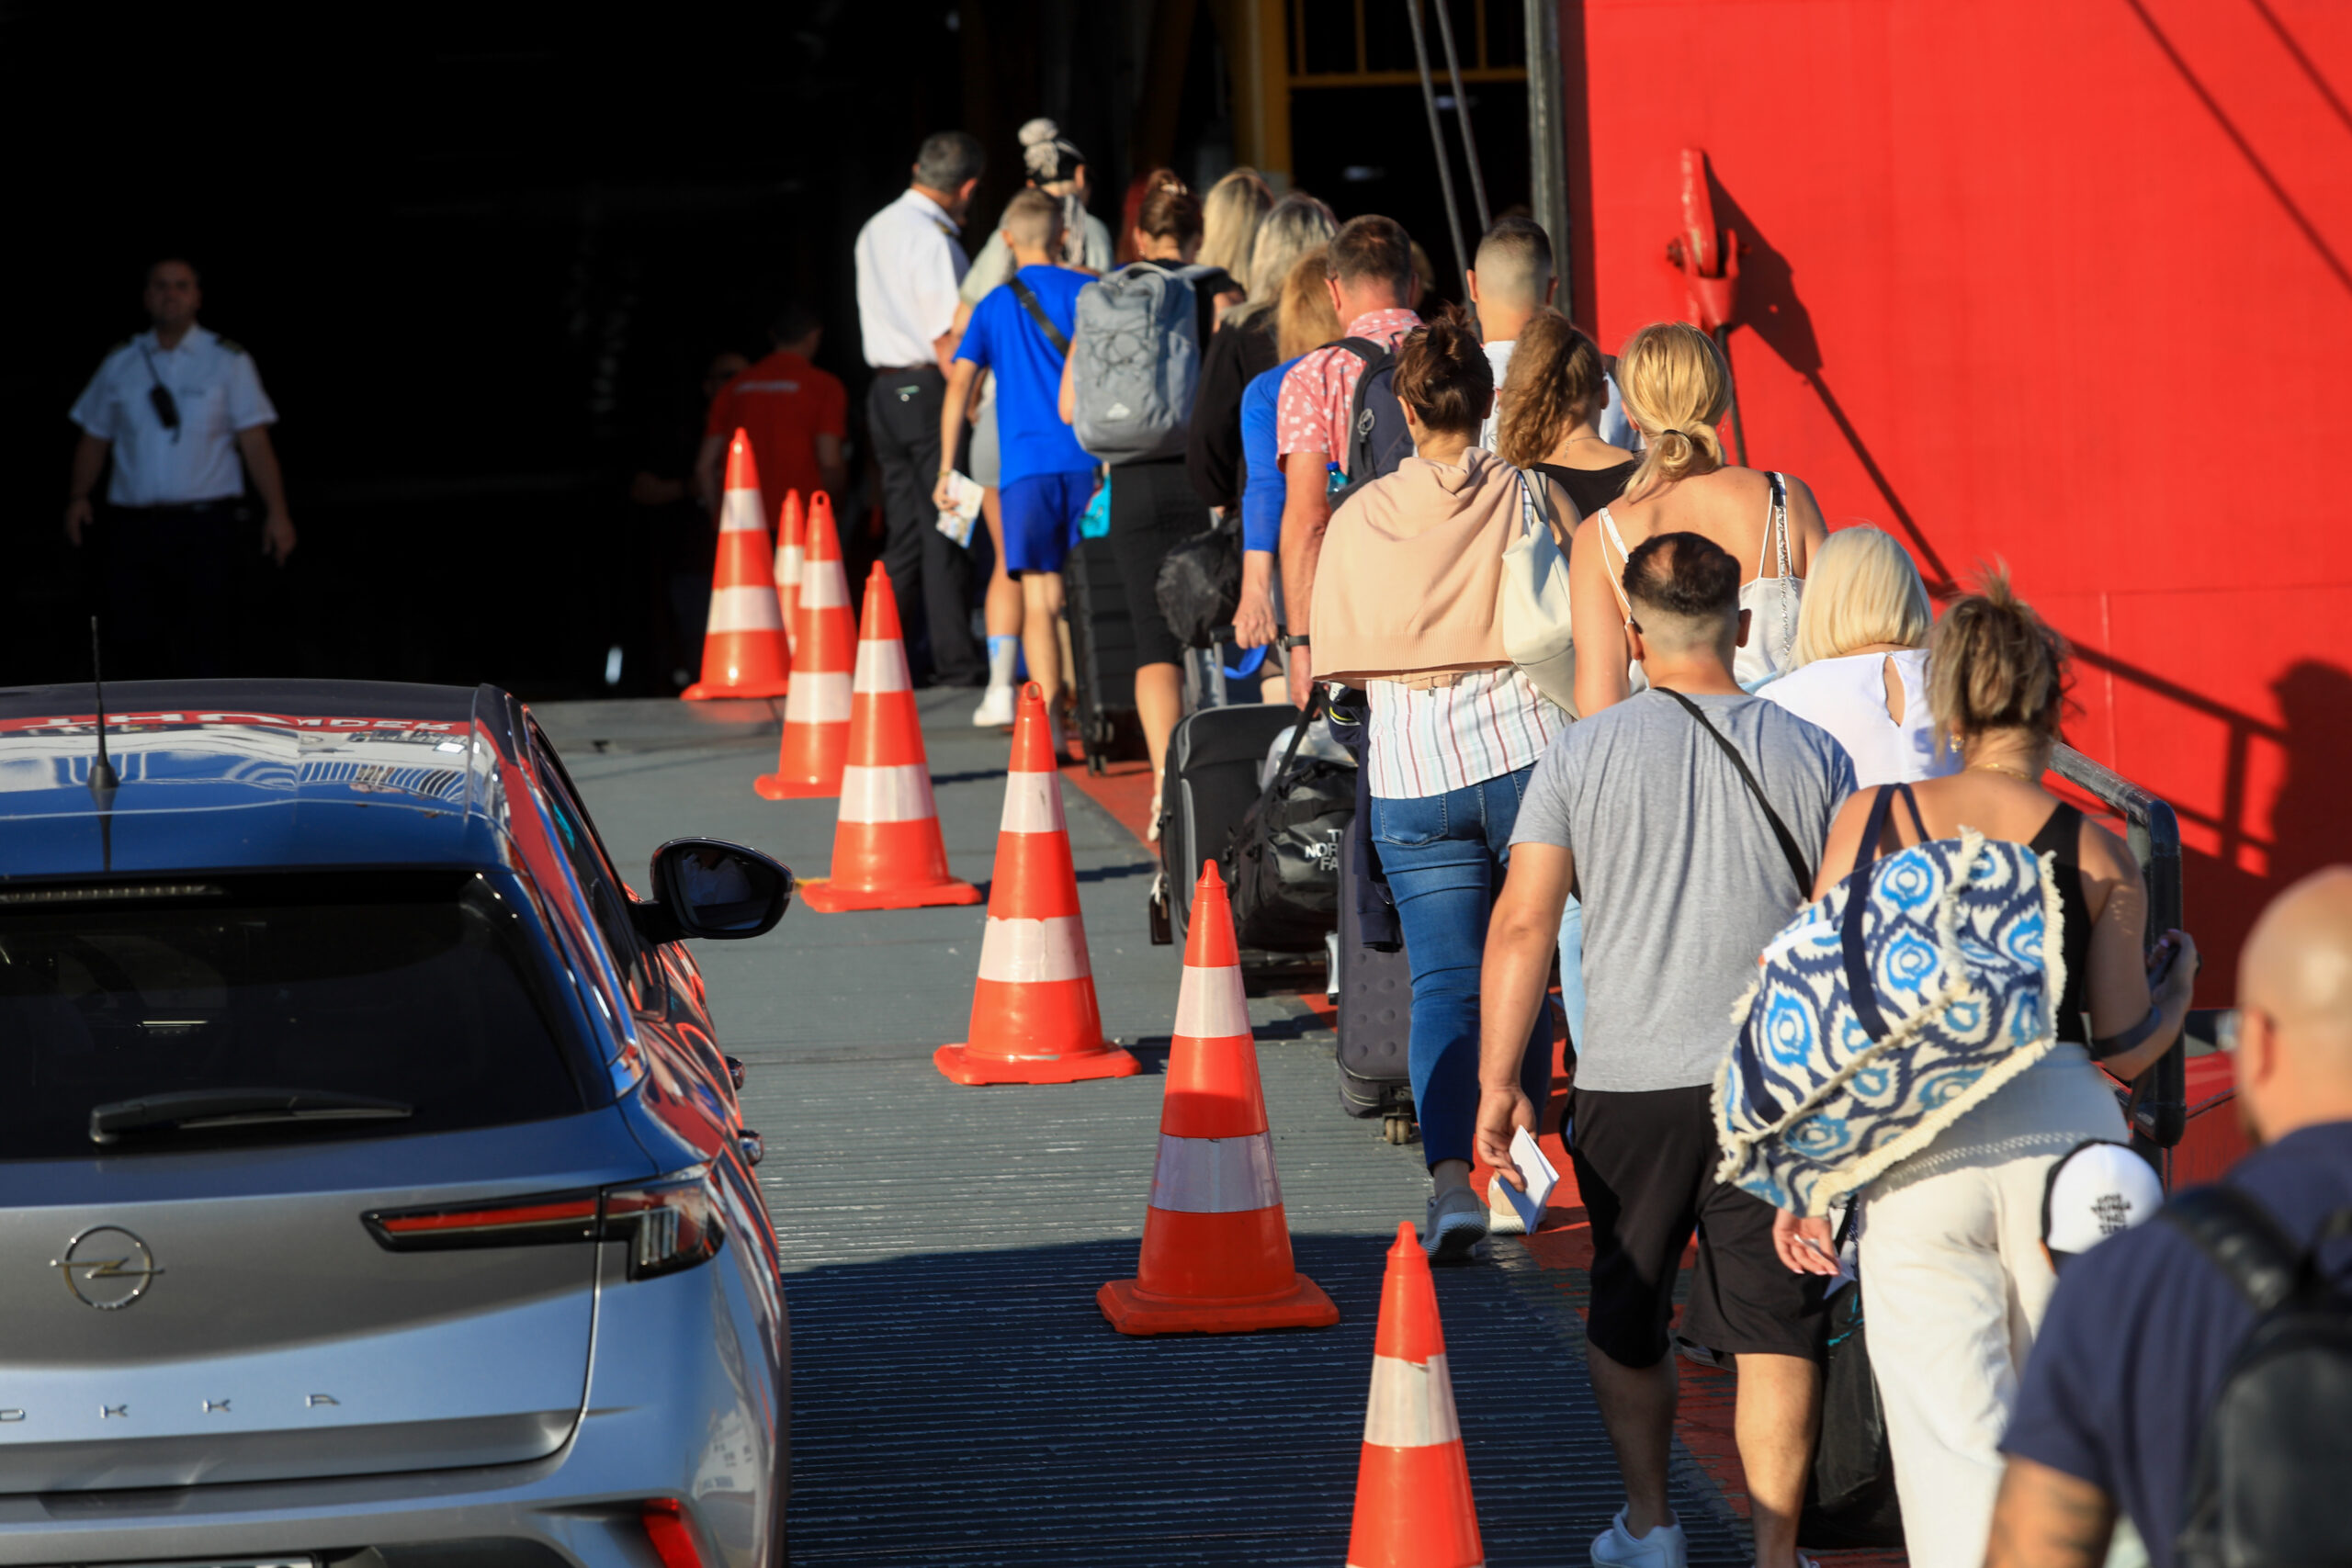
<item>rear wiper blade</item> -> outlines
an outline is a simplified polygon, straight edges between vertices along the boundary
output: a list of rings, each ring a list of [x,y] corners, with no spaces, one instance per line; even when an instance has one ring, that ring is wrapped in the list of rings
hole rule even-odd
[[[244,1125],[328,1121],[404,1119],[413,1114],[413,1106],[395,1100],[331,1090],[276,1088],[235,1088],[164,1092],[95,1106],[90,1111],[89,1131],[93,1143],[113,1144],[125,1133],[142,1131],[198,1131]]]

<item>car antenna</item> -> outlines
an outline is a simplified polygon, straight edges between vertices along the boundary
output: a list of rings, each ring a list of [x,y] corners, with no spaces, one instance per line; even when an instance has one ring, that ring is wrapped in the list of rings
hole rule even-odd
[[[98,616],[93,615],[90,621],[93,660],[93,681],[96,715],[97,755],[90,773],[89,788],[102,811],[110,808],[114,793],[119,786],[119,778],[108,757],[106,736],[106,719],[102,681],[101,645]]]

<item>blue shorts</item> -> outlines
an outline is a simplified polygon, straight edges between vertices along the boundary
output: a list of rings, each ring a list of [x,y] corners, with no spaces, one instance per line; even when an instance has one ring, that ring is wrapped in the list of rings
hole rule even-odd
[[[1031,571],[1059,573],[1066,557],[1077,543],[1080,518],[1096,485],[1091,470],[1032,475],[1001,486],[1000,497],[1007,572],[1015,574]]]

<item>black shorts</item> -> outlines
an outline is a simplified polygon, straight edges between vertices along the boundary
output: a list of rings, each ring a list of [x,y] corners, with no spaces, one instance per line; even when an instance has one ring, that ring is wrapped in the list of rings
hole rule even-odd
[[[1211,522],[1208,510],[1193,489],[1182,459],[1129,463],[1112,468],[1108,540],[1116,559],[1134,630],[1136,665],[1182,664],[1183,649],[1159,607],[1156,586],[1159,567],[1172,547],[1204,531]]]
[[[1669,1325],[1680,1258],[1695,1230],[1699,1240],[1697,1268],[1679,1332],[1682,1337],[1724,1355],[1763,1353],[1821,1359],[1824,1343],[1823,1280],[1790,1270],[1779,1258],[1772,1244],[1773,1206],[1714,1178],[1719,1158],[1709,1085],[1652,1091],[1574,1091],[1570,1103],[1572,1163],[1590,1224],[1593,1248],[1588,1333],[1589,1342],[1620,1365],[1641,1369],[1657,1364],[1669,1350]]]

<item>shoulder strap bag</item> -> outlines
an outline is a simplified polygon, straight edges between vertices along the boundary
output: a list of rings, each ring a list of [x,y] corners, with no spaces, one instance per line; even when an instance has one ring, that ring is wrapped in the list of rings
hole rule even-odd
[[[1810,902],[1815,878],[1813,870],[1805,862],[1791,831],[1772,806],[1738,749],[1722,732],[1705,719],[1700,708],[1680,692],[1655,687],[1684,708],[1698,726],[1725,754],[1763,811],[1798,886],[1798,903]]]
[[[1016,299],[1039,327],[1058,355],[1067,358],[1069,349],[1069,341],[1051,319],[1041,301],[1021,278],[1016,276],[1008,282]]]

